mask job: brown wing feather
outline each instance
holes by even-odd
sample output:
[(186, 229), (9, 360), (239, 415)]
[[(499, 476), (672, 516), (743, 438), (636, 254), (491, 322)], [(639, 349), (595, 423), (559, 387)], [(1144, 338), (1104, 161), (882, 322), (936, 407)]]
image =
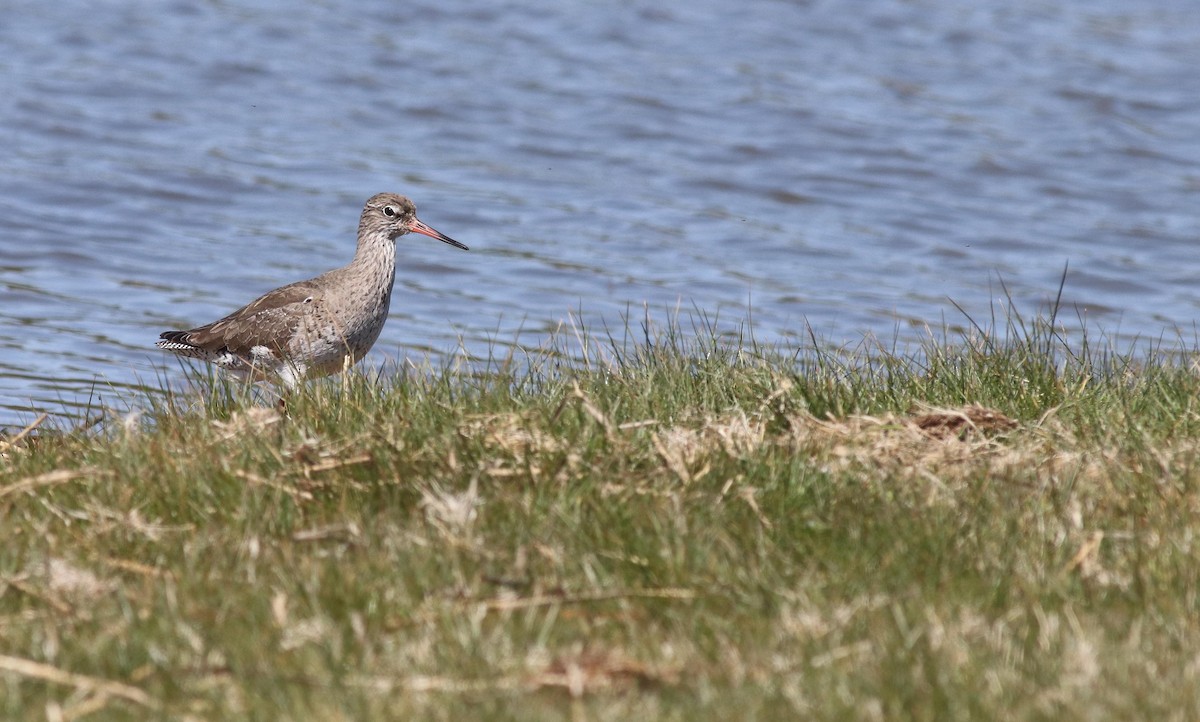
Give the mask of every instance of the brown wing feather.
[(314, 279), (295, 283), (275, 289), (219, 320), (190, 330), (162, 333), (161, 338), (170, 341), (185, 343), (210, 352), (228, 351), (241, 356), (249, 354), (252, 347), (262, 345), (276, 351), (284, 349), (302, 317), (300, 309), (306, 302), (317, 303), (321, 289)]

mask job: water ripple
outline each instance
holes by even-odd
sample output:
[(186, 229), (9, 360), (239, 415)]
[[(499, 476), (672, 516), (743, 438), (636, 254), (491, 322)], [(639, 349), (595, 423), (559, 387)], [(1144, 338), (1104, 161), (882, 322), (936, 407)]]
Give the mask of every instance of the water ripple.
[(587, 327), (602, 328), (643, 307), (660, 320), (680, 308), (718, 314), (733, 328), (751, 313), (759, 341), (805, 344), (808, 328), (833, 342), (921, 333), (926, 324), (962, 321), (950, 299), (981, 319), (1010, 297), (1028, 313), (1053, 299), (1065, 265), (1070, 319), (1125, 338), (1186, 338), (1195, 317), (1199, 189), (1200, 7), (1168, 0), (1074, 4), (1033, 2), (720, 3), (547, 6), (523, 2), (396, 6), (379, 0), (299, 4), (280, 14), (276, 2), (175, 4), (99, 11), (79, 0), (49, 4), (14, 0), (0, 25), (5, 173), (0, 178), (0, 426), (13, 425), (39, 407), (76, 415), (138, 394), (178, 370), (150, 346), (160, 329), (209, 321), (274, 286), (347, 262), (362, 199), (382, 189), (413, 195), (424, 219), (473, 247), (462, 256), (404, 238), (393, 313), (372, 362), (543, 341), (574, 312)]

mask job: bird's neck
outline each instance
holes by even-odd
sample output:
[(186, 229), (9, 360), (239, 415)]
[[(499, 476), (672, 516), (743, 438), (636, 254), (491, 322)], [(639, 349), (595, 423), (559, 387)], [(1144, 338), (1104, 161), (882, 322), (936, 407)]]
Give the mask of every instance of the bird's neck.
[(395, 243), (384, 233), (367, 233), (359, 236), (358, 244), (355, 255), (348, 268), (353, 274), (364, 276), (369, 279), (368, 283), (373, 286), (382, 286), (390, 289), (394, 280), (395, 268)]

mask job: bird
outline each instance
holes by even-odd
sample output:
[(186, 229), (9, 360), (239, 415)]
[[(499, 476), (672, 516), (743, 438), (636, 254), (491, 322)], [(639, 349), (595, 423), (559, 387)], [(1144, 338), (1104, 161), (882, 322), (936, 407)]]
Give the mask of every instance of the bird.
[(312, 278), (276, 288), (217, 321), (187, 330), (163, 331), (155, 345), (162, 350), (211, 363), (239, 378), (279, 383), (293, 391), (308, 379), (340, 372), (362, 359), (377, 340), (388, 316), (395, 274), (397, 239), (409, 233), (423, 234), (465, 251), (468, 247), (417, 219), (414, 202), (396, 193), (379, 193), (366, 201), (360, 218), (355, 255), (349, 264)]

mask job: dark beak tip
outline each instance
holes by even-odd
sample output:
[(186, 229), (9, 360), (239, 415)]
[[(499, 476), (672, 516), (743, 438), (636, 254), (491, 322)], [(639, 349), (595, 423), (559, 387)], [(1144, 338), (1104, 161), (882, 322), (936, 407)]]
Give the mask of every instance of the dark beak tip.
[(440, 235), (436, 238), (447, 244), (460, 249), (465, 250), (469, 250), (469, 248), (464, 244), (454, 239), (444, 235)]

